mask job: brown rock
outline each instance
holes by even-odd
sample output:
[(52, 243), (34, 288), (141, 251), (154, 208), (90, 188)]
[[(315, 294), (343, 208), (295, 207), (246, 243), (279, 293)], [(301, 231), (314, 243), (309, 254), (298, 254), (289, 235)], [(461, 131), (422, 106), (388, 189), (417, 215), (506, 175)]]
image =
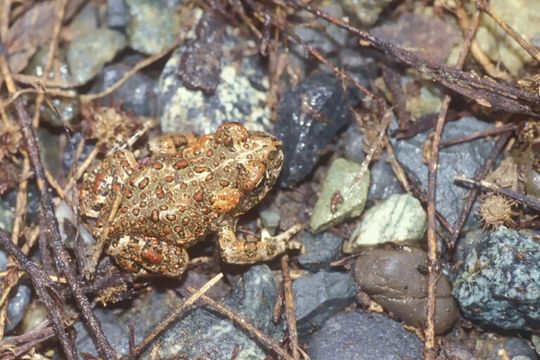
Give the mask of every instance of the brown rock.
[[(407, 324), (417, 327), (423, 327), (425, 323), (425, 307), (427, 300), (427, 254), (419, 249), (393, 250), (376, 249), (365, 253), (357, 258), (354, 271), (354, 278), (363, 291), (390, 313)], [(458, 308), (451, 294), (451, 284), (445, 276), (441, 275), (436, 287), (437, 299), (436, 303), (435, 326), (437, 334), (444, 333), (452, 327), (458, 316)]]

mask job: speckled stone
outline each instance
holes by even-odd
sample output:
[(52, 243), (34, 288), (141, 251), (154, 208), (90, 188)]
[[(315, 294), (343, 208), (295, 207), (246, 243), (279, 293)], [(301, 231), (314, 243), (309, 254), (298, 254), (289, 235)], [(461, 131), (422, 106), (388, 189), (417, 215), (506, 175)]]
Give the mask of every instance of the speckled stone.
[(357, 227), (351, 236), (344, 244), (343, 249), (345, 253), (352, 253), (361, 249), (365, 246), (372, 246), (383, 243), (421, 240), (427, 228), (427, 216), (419, 201), (409, 194), (395, 194), (366, 211)]
[(95, 76), (107, 62), (113, 59), (117, 53), (125, 47), (125, 37), (119, 32), (105, 28), (100, 28), (95, 30), (88, 32), (69, 43), (67, 50), (67, 61), (72, 75), (72, 79), (78, 84), (84, 84)]
[(173, 45), (179, 33), (180, 21), (179, 14), (173, 9), (167, 7), (162, 1), (150, 0), (125, 0), (129, 14), (126, 32), (128, 39), (129, 46), (135, 50), (149, 55), (158, 53), (168, 48)]
[[(159, 79), (158, 109), (160, 116), (160, 124), (163, 132), (191, 132), (199, 134), (204, 134), (214, 132), (220, 124), (231, 121), (240, 122), (250, 130), (263, 130), (271, 127), (270, 120), (270, 110), (267, 106), (267, 91), (269, 87), (269, 80), (258, 60), (253, 57), (242, 57), (238, 62), (230, 56), (223, 56), (219, 83), (213, 95), (204, 94), (201, 90), (192, 90), (185, 87), (177, 72), (184, 49), (182, 46), (168, 61)], [(227, 27), (223, 43), (218, 45), (223, 46), (223, 53), (229, 53), (239, 41), (245, 42), (245, 46), (249, 45), (250, 41), (238, 38), (231, 28)]]
[(474, 248), (466, 255), (464, 269), (455, 280), (453, 293), (460, 306), (465, 317), (483, 324), (504, 329), (529, 330), (537, 329), (540, 324), (540, 245), (529, 236), (501, 226), (496, 231), (487, 233), (474, 244)]
[(312, 232), (317, 233), (325, 230), (349, 218), (359, 216), (364, 209), (366, 199), (369, 185), (370, 173), (367, 168), (360, 178), (357, 178), (361, 171), (361, 165), (344, 159), (337, 159), (332, 162), (322, 186), (321, 192), (313, 210), (310, 225)]

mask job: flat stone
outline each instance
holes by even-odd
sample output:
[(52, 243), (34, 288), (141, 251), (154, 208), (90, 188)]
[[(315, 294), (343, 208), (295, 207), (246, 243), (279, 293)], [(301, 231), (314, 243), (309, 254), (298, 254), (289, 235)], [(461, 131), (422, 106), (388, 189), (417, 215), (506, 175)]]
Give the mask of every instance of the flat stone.
[(335, 159), (331, 165), (327, 175), (323, 183), (321, 192), (313, 210), (310, 225), (312, 232), (316, 233), (321, 232), (349, 218), (355, 217), (360, 215), (364, 209), (369, 186), (370, 173), (367, 169), (360, 178), (358, 176), (362, 170), (359, 164), (343, 159)]
[(414, 334), (404, 329), (402, 325), (381, 314), (371, 313), (361, 310), (356, 310), (352, 312), (343, 312), (336, 315), (326, 321), (320, 330), (313, 334), (308, 342), (307, 351), (311, 360), (388, 360), (421, 359), (423, 344)]
[(105, 28), (100, 28), (95, 30), (87, 32), (83, 35), (78, 37), (68, 44), (67, 51), (67, 61), (74, 81), (80, 85), (84, 84), (95, 76), (102, 69), (104, 65), (115, 57), (117, 53), (125, 47), (125, 37), (119, 32)]
[(395, 194), (366, 211), (359, 224), (349, 239), (344, 244), (343, 249), (345, 253), (352, 253), (361, 249), (366, 246), (372, 246), (388, 242), (397, 242), (421, 240), (427, 228), (427, 216), (419, 201), (409, 194)]
[(293, 284), (293, 291), (295, 299), (295, 308), (299, 335), (303, 337), (317, 328), (326, 320), (340, 309), (353, 303), (356, 292), (356, 287), (352, 277), (349, 273), (331, 272), (321, 271), (317, 273), (305, 275), (295, 280)]

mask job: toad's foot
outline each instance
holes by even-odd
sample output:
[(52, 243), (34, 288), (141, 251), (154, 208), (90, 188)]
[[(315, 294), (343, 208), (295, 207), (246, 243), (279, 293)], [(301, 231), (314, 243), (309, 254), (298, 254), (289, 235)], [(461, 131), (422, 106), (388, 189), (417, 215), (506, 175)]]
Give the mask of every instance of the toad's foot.
[(302, 225), (298, 224), (276, 236), (270, 236), (267, 231), (263, 230), (261, 235), (261, 240), (255, 242), (236, 239), (234, 232), (231, 227), (223, 227), (219, 232), (219, 240), (222, 258), (226, 263), (243, 264), (250, 264), (260, 261), (264, 261), (272, 259), (279, 255), (284, 253), (289, 250), (301, 250), (303, 246), (298, 242), (289, 240), (302, 229)]

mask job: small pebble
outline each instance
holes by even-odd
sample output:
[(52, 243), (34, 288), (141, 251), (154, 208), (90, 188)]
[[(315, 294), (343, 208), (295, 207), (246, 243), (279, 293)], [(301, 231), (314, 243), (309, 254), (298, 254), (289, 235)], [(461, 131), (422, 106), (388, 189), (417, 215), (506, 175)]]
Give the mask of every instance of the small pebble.
[(72, 75), (72, 79), (78, 84), (84, 84), (100, 72), (104, 65), (115, 57), (117, 53), (125, 47), (125, 38), (121, 33), (107, 28), (100, 28), (93, 31), (88, 32), (69, 43), (67, 51), (67, 60)]
[(360, 215), (364, 209), (368, 191), (370, 174), (367, 168), (360, 178), (358, 176), (362, 170), (359, 164), (341, 158), (333, 161), (328, 171), (328, 173), (323, 183), (321, 192), (313, 210), (310, 222), (311, 231), (315, 233), (321, 232), (349, 218), (355, 217)]
[(395, 194), (366, 211), (359, 224), (354, 231), (349, 240), (344, 243), (343, 250), (346, 253), (353, 253), (361, 249), (366, 246), (372, 246), (388, 242), (397, 242), (421, 240), (427, 228), (427, 216), (423, 208), (418, 200), (409, 194)]
[(156, 54), (172, 46), (176, 40), (180, 29), (180, 18), (178, 12), (173, 9), (167, 7), (162, 1), (150, 0), (126, 0), (129, 16), (126, 30), (129, 46), (133, 49), (147, 55)]
[(322, 269), (328, 269), (331, 262), (338, 259), (341, 253), (341, 249), (343, 240), (342, 238), (329, 232), (325, 232), (320, 234), (314, 235), (306, 231), (303, 235), (301, 241), (304, 247), (303, 251), (297, 258), (299, 265), (312, 272), (316, 272)]

